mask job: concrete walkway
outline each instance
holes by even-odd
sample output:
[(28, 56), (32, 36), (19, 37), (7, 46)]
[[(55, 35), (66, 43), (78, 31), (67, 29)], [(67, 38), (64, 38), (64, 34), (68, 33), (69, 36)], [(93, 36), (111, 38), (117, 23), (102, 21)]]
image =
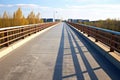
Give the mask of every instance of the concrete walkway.
[(37, 37), (26, 43), (20, 47), (9, 53), (10, 54), (0, 59), (0, 80), (99, 80), (119, 80), (120, 78), (119, 73), (120, 75), (120, 71), (105, 58), (104, 56), (100, 55), (100, 52), (102, 51), (96, 51), (95, 47), (92, 47), (87, 41), (82, 38), (82, 36), (79, 36), (68, 27), (65, 23), (62, 23), (57, 26), (42, 34)]

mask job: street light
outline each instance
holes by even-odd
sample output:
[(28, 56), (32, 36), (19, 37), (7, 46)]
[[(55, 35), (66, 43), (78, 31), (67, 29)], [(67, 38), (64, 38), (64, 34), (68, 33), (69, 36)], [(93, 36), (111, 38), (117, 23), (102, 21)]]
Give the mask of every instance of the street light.
[(53, 14), (54, 22), (55, 22), (56, 15), (57, 11), (56, 10)]

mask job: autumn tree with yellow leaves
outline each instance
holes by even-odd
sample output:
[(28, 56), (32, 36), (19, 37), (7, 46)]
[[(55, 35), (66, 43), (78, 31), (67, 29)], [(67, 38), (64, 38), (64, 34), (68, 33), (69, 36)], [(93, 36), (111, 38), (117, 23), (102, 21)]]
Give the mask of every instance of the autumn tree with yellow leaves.
[(112, 19), (108, 19), (104, 20), (102, 20), (94, 21), (86, 22), (82, 23), (85, 24), (98, 27), (101, 28), (109, 29), (110, 30), (119, 31), (120, 33), (120, 20)]
[(22, 12), (21, 8), (18, 8), (18, 10), (14, 12), (13, 16), (11, 17), (9, 17), (8, 13), (5, 11), (2, 16), (1, 18), (0, 16), (0, 28), (5, 27), (18, 26), (24, 25), (31, 24), (41, 23), (42, 22), (40, 18), (39, 19), (40, 14), (39, 12), (36, 16), (35, 14), (32, 10), (29, 15), (28, 15), (26, 19)]
[(5, 27), (6, 25), (6, 27), (10, 26), (10, 23), (8, 15), (6, 11), (2, 14), (4, 15), (0, 18), (0, 25), (1, 27)]

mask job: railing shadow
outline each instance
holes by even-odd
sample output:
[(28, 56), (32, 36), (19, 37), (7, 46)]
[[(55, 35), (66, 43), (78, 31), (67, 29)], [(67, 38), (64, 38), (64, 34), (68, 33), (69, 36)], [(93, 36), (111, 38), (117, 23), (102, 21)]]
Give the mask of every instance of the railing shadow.
[[(83, 74), (82, 71), (80, 70), (80, 66), (77, 57), (75, 53), (76, 53), (74, 47), (73, 47), (73, 43), (71, 37), (70, 37), (70, 34), (71, 34), (75, 42), (76, 45), (77, 45), (77, 47), (82, 59), (86, 67), (88, 74), (90, 75), (90, 77), (92, 80), (98, 80), (97, 77), (94, 72), (93, 69), (91, 67), (87, 59), (86, 58), (80, 47), (79, 47), (79, 45), (76, 43), (74, 36), (70, 33), (70, 30), (68, 30), (68, 27), (66, 29), (67, 29), (68, 37), (70, 42), (70, 46), (71, 46), (71, 52), (72, 52), (73, 60), (74, 63), (77, 63), (73, 65), (75, 66), (76, 72), (77, 74), (76, 75), (77, 75), (77, 78), (78, 80), (84, 80)], [(82, 74), (80, 74), (81, 72)], [(81, 76), (80, 76), (81, 75)]]
[(75, 48), (72, 41), (69, 31), (66, 26), (66, 29), (68, 36), (70, 46), (71, 52), (72, 57), (74, 66), (75, 68), (76, 76), (78, 80), (84, 80), (84, 76), (83, 76), (81, 68), (79, 64), (79, 63), (75, 50)]
[[(108, 60), (100, 53), (103, 52), (107, 54), (107, 52), (106, 52), (100, 48), (99, 47), (99, 51), (95, 46), (92, 45), (96, 45), (90, 41), (84, 36), (80, 33), (71, 27), (70, 27), (75, 33), (75, 34), (81, 41), (91, 54), (96, 61), (100, 66), (101, 70), (102, 68), (112, 80), (119, 80), (120, 78), (119, 73), (120, 75), (120, 70), (117, 68)], [(86, 58), (85, 60), (84, 55), (81, 49), (81, 48), (77, 42), (73, 34), (70, 32), (77, 46), (80, 53), (81, 53), (83, 54), (79, 54), (84, 58), (81, 58), (85, 61), (83, 62), (86, 62)], [(86, 65), (88, 65), (86, 66), (89, 70), (91, 69), (88, 67), (87, 66), (89, 66), (88, 64), (89, 63), (85, 63)], [(92, 80), (96, 80), (97, 78), (96, 79), (92, 79)], [(89, 74), (92, 76), (94, 75)]]
[(63, 62), (64, 48), (64, 28), (63, 26), (62, 33), (60, 43), (60, 45), (57, 58), (56, 62), (53, 76), (53, 80), (62, 80), (62, 68)]
[[(96, 49), (96, 47), (92, 46), (90, 42), (81, 34), (76, 32), (74, 29), (70, 28), (65, 25), (62, 30), (62, 34), (60, 42), (60, 45), (56, 61), (54, 70), (53, 79), (54, 80), (61, 80), (69, 78), (76, 76), (77, 80), (85, 80), (85, 76), (82, 74), (87, 73), (88, 73), (89, 76), (91, 80), (98, 80), (98, 78), (94, 71), (96, 70), (103, 69), (106, 74), (113, 80), (118, 80), (120, 79), (119, 74), (120, 74), (120, 70), (119, 70), (104, 57), (99, 50)], [(63, 68), (64, 56), (71, 56), (72, 58), (74, 68), (75, 72), (76, 73), (65, 75), (62, 74), (64, 69)], [(93, 68), (91, 66), (89, 62), (84, 53), (88, 52), (85, 49), (85, 51), (80, 48), (84, 48), (82, 47), (86, 47), (89, 53), (90, 51), (91, 55), (99, 65), (99, 67)], [(77, 55), (80, 55), (86, 68), (86, 71), (82, 71), (81, 64), (80, 66), (79, 61)], [(64, 48), (65, 41), (64, 43), (65, 38), (63, 37), (67, 37), (68, 38), (68, 42), (70, 46), (70, 48)], [(79, 42), (75, 39), (75, 35), (77, 36), (80, 41), (85, 45), (83, 46), (81, 46), (77, 43)], [(71, 53), (64, 54), (64, 50), (66, 49), (70, 49)], [(75, 51), (75, 48), (79, 49), (78, 50), (78, 52)], [(66, 34), (69, 36), (65, 36), (65, 31), (66, 29)], [(76, 47), (74, 46), (73, 42), (75, 43)], [(72, 29), (74, 33), (74, 34), (73, 36)]]

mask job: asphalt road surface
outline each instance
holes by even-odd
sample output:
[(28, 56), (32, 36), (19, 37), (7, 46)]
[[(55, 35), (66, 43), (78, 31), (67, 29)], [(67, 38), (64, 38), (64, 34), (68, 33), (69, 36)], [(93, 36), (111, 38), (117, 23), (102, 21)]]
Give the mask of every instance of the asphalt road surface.
[(75, 32), (65, 23), (61, 23), (46, 32), (33, 39), (16, 49), (11, 52), (6, 56), (0, 59), (0, 80), (99, 80), (120, 80), (120, 70), (118, 69), (103, 56), (101, 55), (101, 51), (99, 51), (93, 46), (81, 35), (79, 35)]

